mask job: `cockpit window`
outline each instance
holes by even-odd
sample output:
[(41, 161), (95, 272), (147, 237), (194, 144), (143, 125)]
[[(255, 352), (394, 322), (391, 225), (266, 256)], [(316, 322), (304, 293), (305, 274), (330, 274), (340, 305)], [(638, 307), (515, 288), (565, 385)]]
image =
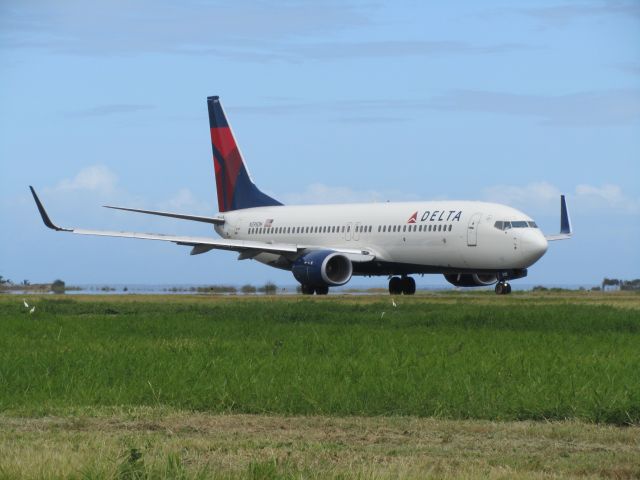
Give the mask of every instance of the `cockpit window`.
[(494, 223), (494, 227), (500, 230), (507, 230), (511, 228), (538, 228), (536, 223), (533, 221), (497, 221)]

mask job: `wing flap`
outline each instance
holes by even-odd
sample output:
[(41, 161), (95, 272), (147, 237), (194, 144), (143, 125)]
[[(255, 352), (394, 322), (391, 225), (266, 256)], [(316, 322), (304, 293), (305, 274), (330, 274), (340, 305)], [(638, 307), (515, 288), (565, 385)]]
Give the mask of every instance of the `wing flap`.
[(284, 253), (296, 253), (300, 250), (296, 245), (292, 244), (257, 242), (253, 241), (226, 239), (214, 239), (206, 237), (200, 237), (180, 236), (164, 234), (132, 232), (77, 229), (64, 229), (74, 234), (96, 236), (126, 238), (163, 241), (194, 247), (193, 254), (204, 253), (206, 247), (212, 247), (208, 249), (217, 249), (237, 251), (252, 250), (258, 250), (263, 252)]

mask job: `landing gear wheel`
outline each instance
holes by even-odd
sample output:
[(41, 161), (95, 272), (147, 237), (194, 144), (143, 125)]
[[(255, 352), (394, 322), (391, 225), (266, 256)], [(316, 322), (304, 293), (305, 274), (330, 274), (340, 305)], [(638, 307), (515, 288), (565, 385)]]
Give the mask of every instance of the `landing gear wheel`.
[(415, 294), (416, 289), (416, 285), (415, 280), (411, 277), (402, 277), (401, 281), (402, 293), (405, 295), (411, 295)]
[(399, 277), (392, 277), (389, 281), (389, 293), (392, 295), (398, 295), (402, 293), (402, 279)]
[(502, 295), (511, 293), (511, 287), (509, 283), (502, 281), (501, 281), (496, 284), (495, 289), (496, 294)]
[(318, 295), (327, 295), (329, 291), (329, 287), (327, 286), (322, 286), (318, 287), (315, 287), (315, 293)]
[(301, 285), (301, 293), (305, 295), (313, 295), (314, 291), (314, 288), (308, 285)]

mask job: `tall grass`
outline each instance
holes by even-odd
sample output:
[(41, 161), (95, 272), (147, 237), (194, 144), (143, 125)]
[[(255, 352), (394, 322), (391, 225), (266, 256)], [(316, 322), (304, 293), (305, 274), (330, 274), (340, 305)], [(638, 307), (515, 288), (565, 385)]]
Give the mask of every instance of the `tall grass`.
[(422, 299), (405, 300), (395, 309), (384, 296), (375, 301), (312, 300), (307, 298), (193, 301), (172, 297), (165, 302), (132, 302), (116, 299), (92, 302), (69, 299), (41, 299), (36, 314), (29, 316), (16, 298), (0, 299), (0, 411), (42, 414), (83, 406), (140, 405), (168, 405), (176, 408), (220, 412), (351, 415), (406, 415), (493, 419), (545, 419), (578, 418), (589, 421), (620, 424), (640, 422), (640, 312), (580, 303), (550, 305), (527, 301), (511, 303), (463, 302), (435, 303)]

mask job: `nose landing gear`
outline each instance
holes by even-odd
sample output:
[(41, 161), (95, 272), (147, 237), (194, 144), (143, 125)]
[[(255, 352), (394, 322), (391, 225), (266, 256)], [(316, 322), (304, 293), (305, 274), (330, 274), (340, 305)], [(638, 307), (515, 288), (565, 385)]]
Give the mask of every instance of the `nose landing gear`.
[(495, 289), (496, 294), (500, 295), (509, 294), (511, 293), (511, 287), (509, 283), (503, 280), (501, 280), (496, 284)]
[(390, 278), (389, 283), (389, 293), (392, 295), (398, 295), (402, 294), (407, 295), (411, 295), (415, 294), (416, 290), (416, 285), (415, 281), (412, 277), (406, 276), (400, 277), (394, 277)]

